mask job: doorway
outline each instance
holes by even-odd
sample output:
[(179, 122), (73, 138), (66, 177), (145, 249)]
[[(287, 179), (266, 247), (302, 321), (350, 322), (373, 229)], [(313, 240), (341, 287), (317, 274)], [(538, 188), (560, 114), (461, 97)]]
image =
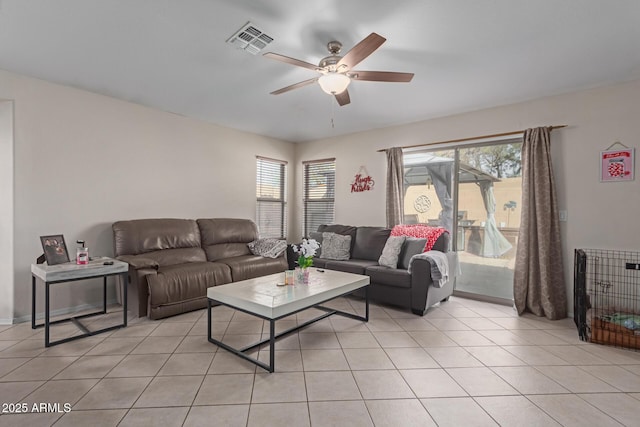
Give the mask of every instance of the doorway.
[(520, 224), (521, 190), (521, 147), (523, 141), (519, 138), (502, 141), (495, 141), (454, 147), (449, 149), (412, 151), (404, 153), (405, 222), (422, 223), (446, 228), (451, 234), (451, 249), (457, 251), (462, 274), (457, 278), (455, 294), (509, 304), (513, 303), (513, 279), (517, 241)]

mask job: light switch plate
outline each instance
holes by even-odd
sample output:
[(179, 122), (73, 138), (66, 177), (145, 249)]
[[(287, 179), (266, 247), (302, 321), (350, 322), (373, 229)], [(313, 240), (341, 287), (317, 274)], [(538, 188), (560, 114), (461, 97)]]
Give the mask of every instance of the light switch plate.
[(565, 210), (560, 210), (559, 213), (559, 221), (566, 222), (568, 219), (568, 212)]

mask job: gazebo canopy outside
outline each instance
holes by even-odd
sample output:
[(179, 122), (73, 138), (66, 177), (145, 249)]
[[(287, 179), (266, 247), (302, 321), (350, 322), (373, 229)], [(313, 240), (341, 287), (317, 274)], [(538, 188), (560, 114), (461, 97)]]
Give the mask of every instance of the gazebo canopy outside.
[[(430, 153), (406, 153), (404, 157), (404, 184), (405, 190), (412, 185), (423, 185), (429, 183), (433, 184), (439, 201), (442, 207), (442, 211), (440, 215), (442, 226), (451, 232), (454, 228), (453, 202), (452, 193), (454, 165), (454, 159), (435, 155)], [(496, 177), (469, 165), (461, 162), (459, 166), (458, 183), (473, 183), (477, 184), (481, 192), (487, 216), (485, 225), (482, 257), (499, 257), (511, 249), (511, 245), (498, 229), (495, 218), (496, 202), (493, 189), (494, 183), (501, 181)]]

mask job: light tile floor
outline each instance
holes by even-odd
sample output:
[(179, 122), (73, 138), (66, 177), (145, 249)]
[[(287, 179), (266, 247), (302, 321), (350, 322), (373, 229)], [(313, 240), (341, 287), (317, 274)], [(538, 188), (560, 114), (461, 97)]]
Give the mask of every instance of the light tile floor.
[[(508, 307), (453, 297), (421, 318), (401, 309), (372, 304), (369, 324), (334, 315), (277, 342), (276, 373), (270, 374), (206, 341), (206, 309), (158, 321), (133, 318), (127, 328), (45, 349), (42, 330), (32, 330), (28, 324), (0, 327), (0, 401), (3, 405), (0, 426), (217, 426), (329, 426), (555, 426), (640, 426), (640, 353), (581, 342), (571, 319), (552, 321), (530, 315), (519, 317)], [(224, 307), (215, 307), (213, 313), (213, 335), (233, 345), (247, 344), (261, 337), (268, 325), (250, 316)], [(343, 298), (332, 302), (338, 308), (362, 314), (363, 301)], [(310, 309), (278, 322), (279, 331), (317, 314)], [(55, 326), (54, 339), (78, 333), (71, 324)], [(118, 312), (94, 321), (101, 326), (119, 318)], [(267, 362), (268, 347), (253, 354)], [(6, 414), (26, 407), (27, 414)], [(64, 413), (64, 404), (70, 405), (70, 412)]]

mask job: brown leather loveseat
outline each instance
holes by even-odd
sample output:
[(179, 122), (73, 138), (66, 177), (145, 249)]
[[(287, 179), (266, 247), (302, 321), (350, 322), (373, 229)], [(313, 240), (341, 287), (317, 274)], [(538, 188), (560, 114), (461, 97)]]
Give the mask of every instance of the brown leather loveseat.
[(120, 221), (113, 224), (114, 250), (116, 258), (130, 264), (128, 286), (129, 308), (139, 317), (148, 315), (152, 320), (206, 307), (206, 292), (209, 287), (284, 271), (287, 267), (286, 255), (270, 258), (252, 254), (247, 244), (259, 238), (257, 226), (252, 220), (220, 218), (216, 219), (144, 219)]

